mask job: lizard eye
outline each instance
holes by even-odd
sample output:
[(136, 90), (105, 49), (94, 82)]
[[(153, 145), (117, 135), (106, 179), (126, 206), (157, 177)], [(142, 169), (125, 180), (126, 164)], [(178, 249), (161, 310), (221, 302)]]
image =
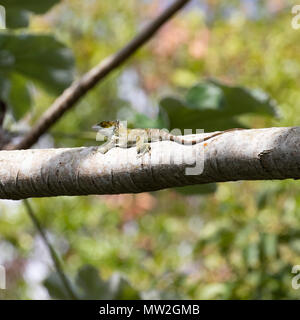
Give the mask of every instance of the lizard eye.
[(103, 121), (99, 123), (99, 126), (103, 128), (109, 128), (111, 126), (111, 122), (109, 121)]

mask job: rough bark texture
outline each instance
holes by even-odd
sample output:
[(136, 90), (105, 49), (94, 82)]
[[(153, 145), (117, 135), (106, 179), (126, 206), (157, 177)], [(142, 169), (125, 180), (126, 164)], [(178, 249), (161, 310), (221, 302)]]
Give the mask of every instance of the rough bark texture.
[[(240, 180), (266, 180), (275, 179), (300, 178), (300, 126), (290, 128), (272, 128), (245, 130), (229, 132), (202, 143), (192, 146), (180, 145), (170, 141), (152, 143), (151, 159), (149, 155), (137, 159), (136, 154), (136, 148), (122, 149), (116, 147), (104, 155), (97, 151), (97, 147), (66, 149), (38, 149), (0, 152), (0, 199), (20, 199), (33, 197), (72, 195), (135, 193), (187, 185)], [(204, 167), (203, 172), (195, 175), (187, 175), (185, 169), (194, 166), (203, 160)], [(183, 156), (186, 161), (180, 161)]]

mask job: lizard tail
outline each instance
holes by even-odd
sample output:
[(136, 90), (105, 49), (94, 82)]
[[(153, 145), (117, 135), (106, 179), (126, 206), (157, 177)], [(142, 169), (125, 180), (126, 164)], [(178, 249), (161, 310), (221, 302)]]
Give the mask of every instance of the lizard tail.
[(202, 142), (206, 140), (205, 138), (201, 137), (202, 138), (191, 139), (187, 139), (182, 137), (176, 136), (171, 135), (169, 138), (171, 142), (172, 141), (175, 142), (179, 144), (186, 145), (194, 145)]
[(208, 140), (212, 138), (220, 135), (230, 131), (243, 130), (245, 129), (241, 128), (232, 128), (234, 129), (229, 129), (224, 131), (220, 131), (212, 134), (203, 138), (204, 137), (200, 137), (195, 139), (185, 139), (185, 138), (173, 135), (168, 135), (168, 139), (171, 141), (181, 144), (188, 145), (194, 145)]

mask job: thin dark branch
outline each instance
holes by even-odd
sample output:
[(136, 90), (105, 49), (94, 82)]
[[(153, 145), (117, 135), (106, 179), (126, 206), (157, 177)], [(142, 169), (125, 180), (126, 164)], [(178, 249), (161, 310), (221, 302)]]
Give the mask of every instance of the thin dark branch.
[(0, 100), (0, 128), (2, 128), (3, 123), (5, 115), (7, 109), (6, 104), (3, 100)]
[(56, 270), (68, 294), (71, 299), (76, 300), (78, 299), (75, 293), (73, 292), (71, 284), (68, 279), (64, 272), (59, 260), (58, 256), (55, 250), (52, 246), (43, 229), (39, 221), (35, 215), (31, 206), (28, 200), (26, 198), (23, 202), (28, 214), (43, 240), (47, 247), (54, 264)]
[(0, 99), (0, 151), (5, 146), (11, 141), (11, 135), (8, 131), (3, 128), (3, 124), (7, 109), (7, 105), (6, 105), (5, 101)]
[(17, 145), (9, 145), (4, 149), (25, 149), (29, 148), (58, 120), (62, 117), (65, 112), (71, 108), (92, 88), (104, 78), (112, 71), (120, 65), (131, 56), (157, 32), (161, 26), (165, 23), (190, 0), (176, 0), (173, 4), (166, 9), (134, 38), (126, 45), (121, 50), (105, 59), (98, 65), (82, 76), (82, 78), (76, 81), (58, 97), (45, 113), (41, 117), (34, 127), (30, 131)]

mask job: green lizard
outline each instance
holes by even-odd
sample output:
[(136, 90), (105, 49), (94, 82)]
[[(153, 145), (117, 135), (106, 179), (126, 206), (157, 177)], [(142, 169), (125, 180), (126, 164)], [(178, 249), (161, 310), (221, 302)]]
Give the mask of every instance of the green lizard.
[(186, 139), (179, 136), (173, 135), (162, 129), (152, 129), (154, 128), (146, 129), (127, 129), (127, 127), (122, 124), (122, 122), (117, 120), (113, 121), (103, 121), (91, 127), (95, 130), (99, 132), (98, 133), (107, 138), (107, 142), (99, 148), (99, 151), (104, 154), (114, 147), (118, 147), (125, 148), (136, 146), (137, 150), (138, 157), (150, 152), (151, 150), (150, 142), (165, 141), (171, 141), (175, 142), (179, 144), (190, 145), (194, 145), (208, 140), (229, 131), (242, 130), (241, 128), (235, 128), (215, 133), (207, 137), (201, 137), (194, 139)]

